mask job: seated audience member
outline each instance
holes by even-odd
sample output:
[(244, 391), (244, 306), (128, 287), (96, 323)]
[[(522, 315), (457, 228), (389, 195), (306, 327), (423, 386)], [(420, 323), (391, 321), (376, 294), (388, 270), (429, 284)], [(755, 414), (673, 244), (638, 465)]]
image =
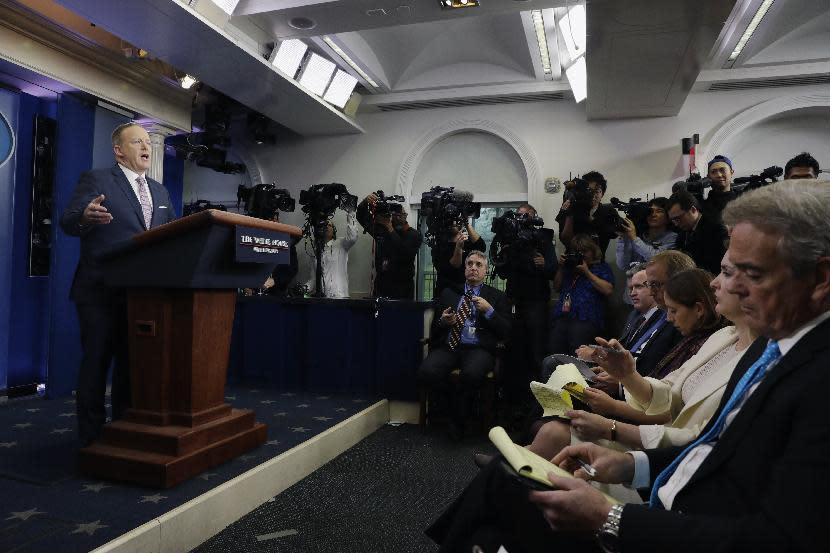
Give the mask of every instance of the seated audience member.
[(453, 226), (447, 236), (442, 236), (431, 250), (431, 257), (436, 276), (433, 291), (433, 297), (439, 297), (442, 290), (448, 286), (459, 290), (465, 283), (465, 263), (467, 255), (474, 250), (486, 252), (486, 245), (484, 241), (472, 225), (468, 221), (464, 229)]
[(571, 241), (570, 251), (576, 258), (563, 255), (560, 259), (561, 269), (554, 279), (554, 288), (559, 291), (559, 298), (552, 312), (549, 348), (551, 352), (573, 354), (579, 345), (592, 342), (594, 337), (601, 333), (605, 326), (606, 297), (612, 293), (614, 279), (610, 266), (603, 260), (599, 246), (587, 235), (575, 235)]
[(636, 263), (627, 273), (628, 277), (628, 297), (633, 308), (624, 325), (619, 339), (626, 349), (631, 350), (638, 340), (643, 339), (648, 329), (661, 317), (658, 307), (648, 286), (648, 279), (645, 268), (646, 263)]
[(799, 179), (817, 179), (820, 172), (819, 164), (816, 159), (807, 152), (802, 152), (788, 161), (785, 167), (784, 176), (784, 180)]
[[(349, 251), (356, 242), (358, 237), (358, 226), (354, 212), (350, 211), (346, 214), (346, 237), (335, 239), (336, 231), (333, 221), (329, 220), (326, 227), (325, 242), (321, 260), (323, 297), (332, 298), (349, 298), (348, 265)], [(311, 269), (311, 276), (307, 283), (307, 287), (313, 295), (316, 291), (316, 256), (313, 251), (309, 251), (309, 261)]]
[[(706, 198), (701, 204), (701, 208), (704, 214), (720, 223), (721, 219), (721, 214), (725, 206), (731, 201), (736, 198), (736, 194), (731, 188), (734, 172), (731, 160), (723, 155), (716, 155), (707, 165), (707, 175), (711, 182), (711, 188)], [(715, 269), (714, 273), (718, 273)]]
[[(441, 551), (467, 553), (474, 544), (489, 553), (503, 546), (510, 552), (585, 551), (705, 553), (733, 551), (809, 553), (828, 549), (821, 501), (830, 494), (830, 435), (826, 419), (826, 392), (830, 386), (830, 371), (826, 370), (830, 347), (830, 224), (825, 211), (830, 202), (829, 183), (801, 180), (776, 183), (743, 194), (724, 209), (724, 222), (732, 228), (728, 259), (735, 270), (722, 276), (721, 286), (737, 297), (747, 325), (760, 337), (743, 354), (727, 384), (720, 407), (691, 444), (623, 453), (588, 442), (566, 447), (552, 461), (577, 478), (548, 475), (555, 491), (532, 491), (502, 469), (501, 463), (490, 463), (427, 533), (441, 545)], [(589, 463), (595, 471), (592, 480), (652, 489), (649, 505), (613, 505), (586, 481), (589, 476), (580, 463)], [(598, 352), (600, 360), (615, 353)]]
[(588, 234), (599, 246), (603, 260), (610, 240), (616, 237), (615, 219), (612, 215), (612, 205), (600, 203), (607, 190), (607, 182), (604, 176), (596, 171), (590, 171), (582, 176), (592, 194), (592, 202), (590, 208), (586, 211), (581, 210), (576, 206), (571, 205), (569, 201), (564, 202), (555, 220), (559, 223), (560, 239), (566, 247), (570, 246), (570, 242), (573, 237), (580, 234)]
[[(653, 424), (631, 424), (597, 414), (577, 410), (567, 414), (571, 417), (570, 427), (558, 422), (547, 423), (535, 437), (533, 452), (550, 459), (571, 442), (571, 433), (581, 441), (611, 440), (629, 449), (643, 449), (686, 444), (695, 439), (718, 407), (725, 387), (742, 353), (757, 337), (747, 325), (745, 316), (740, 309), (738, 296), (725, 291), (722, 281), (735, 271), (726, 254), (723, 261), (722, 271), (711, 283), (717, 303), (716, 310), (720, 315), (733, 322), (735, 326), (727, 326), (712, 334), (699, 351), (679, 368), (662, 379), (644, 378), (636, 372), (634, 358), (628, 353), (607, 358), (601, 366), (625, 386), (627, 402), (633, 408), (651, 416), (670, 415), (671, 423), (665, 425)], [(598, 340), (601, 345), (617, 348), (617, 343)]]
[(436, 304), (436, 313), (430, 339), (431, 349), (418, 371), (419, 380), (427, 387), (449, 395), (449, 373), (455, 369), (460, 369), (459, 389), (453, 396), (454, 417), (451, 428), (451, 437), (458, 438), (463, 434), (465, 421), (469, 413), (472, 398), (483, 382), (487, 374), (493, 370), (498, 342), (507, 338), (510, 331), (509, 313), (504, 293), (483, 283), (488, 270), (488, 259), (482, 251), (471, 251), (465, 263), (465, 283), (462, 294), (450, 288), (445, 288)]
[(370, 233), (375, 240), (374, 272), (372, 296), (396, 299), (414, 299), (415, 287), (415, 259), (422, 241), (420, 233), (415, 229), (411, 228), (407, 220), (407, 213), (401, 204), (393, 203), (383, 204), (378, 202), (377, 194), (369, 194), (357, 207), (357, 219), (366, 232)]
[(698, 267), (714, 273), (720, 272), (720, 262), (726, 250), (725, 244), (728, 237), (727, 229), (720, 221), (709, 215), (700, 211), (697, 201), (691, 194), (685, 191), (679, 191), (671, 195), (668, 201), (668, 212), (670, 220), (680, 229), (677, 239), (676, 248), (688, 254), (695, 262)]
[(632, 262), (648, 261), (657, 253), (674, 247), (678, 234), (669, 229), (669, 222), (667, 212), (667, 198), (659, 197), (649, 201), (649, 214), (646, 219), (648, 227), (643, 237), (637, 236), (634, 223), (626, 217), (622, 230), (617, 231), (618, 238), (616, 248), (616, 262), (618, 267), (623, 270), (627, 269)]

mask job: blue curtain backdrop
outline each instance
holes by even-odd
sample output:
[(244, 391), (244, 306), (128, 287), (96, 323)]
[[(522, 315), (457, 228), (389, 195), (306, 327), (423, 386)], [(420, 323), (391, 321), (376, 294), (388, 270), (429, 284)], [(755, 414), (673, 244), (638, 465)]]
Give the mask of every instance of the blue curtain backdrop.
[[(65, 235), (56, 224), (53, 229), (53, 241), (49, 290), (50, 315), (48, 332), (49, 348), (47, 391), (49, 397), (60, 397), (69, 395), (74, 388), (80, 359), (80, 342), (77, 318), (74, 306), (69, 300), (69, 291), (80, 250), (78, 238)], [(54, 196), (54, 219), (56, 222), (68, 204), (80, 174), (92, 168), (95, 124), (95, 107), (73, 96), (63, 94), (57, 99), (56, 178)]]
[(16, 158), (15, 152), (18, 121), (19, 94), (0, 89), (0, 244), (4, 245), (4, 251), (0, 256), (0, 389), (6, 389), (8, 384), (9, 330), (12, 322), (10, 310), (11, 306), (11, 290), (12, 258), (9, 245), (13, 243), (14, 207), (14, 193)]

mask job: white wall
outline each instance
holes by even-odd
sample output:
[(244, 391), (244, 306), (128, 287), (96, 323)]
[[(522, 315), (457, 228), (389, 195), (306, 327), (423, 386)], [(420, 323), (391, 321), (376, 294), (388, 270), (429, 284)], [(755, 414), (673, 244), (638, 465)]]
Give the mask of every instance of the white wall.
[[(743, 111), (763, 102), (785, 96), (811, 93), (828, 95), (829, 86), (692, 94), (677, 117), (587, 122), (583, 106), (564, 101), (364, 114), (358, 119), (367, 131), (364, 135), (280, 141), (276, 147), (257, 149), (249, 153), (257, 159), (265, 182), (274, 180), (298, 197), (298, 191), (316, 183), (341, 182), (360, 198), (373, 190), (396, 191), (403, 163), (422, 137), (454, 120), (468, 121), (471, 127), (491, 122), (510, 130), (523, 141), (538, 166), (538, 181), (527, 194), (545, 219), (552, 220), (561, 203), (561, 195), (545, 195), (541, 188), (546, 177), (568, 178), (569, 172), (580, 173), (593, 169), (603, 172), (610, 183), (607, 197), (616, 196), (625, 199), (647, 193), (669, 195), (671, 183), (685, 177), (681, 166), (680, 139), (699, 132), (705, 151), (706, 140), (728, 121)], [(789, 122), (787, 118), (770, 121), (759, 135), (764, 141), (763, 147), (756, 147), (757, 139), (743, 142), (738, 138), (725, 144), (735, 146), (735, 152), (725, 151), (739, 168), (761, 168), (774, 164), (782, 165), (794, 154), (810, 147), (820, 163), (830, 149), (830, 136), (821, 130), (830, 127), (827, 115), (822, 115), (807, 134), (802, 132), (806, 119)], [(350, 255), (350, 288), (356, 296), (367, 292), (371, 240), (363, 234)], [(458, 166), (474, 170), (483, 161), (472, 153), (469, 159), (456, 161)], [(302, 215), (299, 211), (282, 217), (284, 222), (302, 225)], [(309, 273), (301, 254), (301, 279)], [(705, 160), (700, 159), (699, 166), (705, 170)], [(336, 217), (342, 230), (342, 214)], [(757, 159), (768, 156), (768, 162)]]

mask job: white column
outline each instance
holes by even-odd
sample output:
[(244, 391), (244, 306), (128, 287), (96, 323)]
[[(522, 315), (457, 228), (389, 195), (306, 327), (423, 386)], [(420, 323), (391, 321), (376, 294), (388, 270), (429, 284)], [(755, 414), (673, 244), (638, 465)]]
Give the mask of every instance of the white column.
[(148, 132), (152, 144), (151, 155), (151, 165), (147, 172), (148, 177), (163, 184), (163, 164), (165, 149), (164, 141), (166, 137), (176, 134), (174, 130), (155, 123), (144, 123), (140, 125)]

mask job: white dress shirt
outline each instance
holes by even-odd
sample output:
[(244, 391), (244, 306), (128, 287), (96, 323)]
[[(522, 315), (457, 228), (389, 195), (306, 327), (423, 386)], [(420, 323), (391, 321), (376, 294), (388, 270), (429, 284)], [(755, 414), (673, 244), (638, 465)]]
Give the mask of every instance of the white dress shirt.
[[(670, 478), (658, 491), (658, 496), (666, 509), (670, 510), (676, 496), (686, 485), (711, 452), (716, 442), (698, 445), (686, 455)], [(789, 336), (778, 341), (779, 348), (782, 358), (810, 331), (830, 317), (830, 310), (810, 321)], [(646, 454), (640, 451), (631, 452), (635, 462), (635, 473), (632, 483), (633, 487), (647, 487), (651, 480), (650, 469)], [(740, 403), (727, 415), (722, 432), (731, 424), (745, 402), (761, 383), (763, 379), (751, 387)], [(778, 360), (767, 366), (766, 374), (776, 365)]]
[[(348, 273), (348, 261), (349, 251), (358, 239), (358, 224), (354, 213), (347, 212), (346, 218), (347, 222), (346, 237), (329, 241), (324, 247), (321, 260), (322, 272), (322, 283), (324, 296), (328, 298), (349, 298)], [(312, 293), (316, 291), (316, 256), (312, 253), (308, 253), (311, 265), (311, 276), (306, 286)]]

